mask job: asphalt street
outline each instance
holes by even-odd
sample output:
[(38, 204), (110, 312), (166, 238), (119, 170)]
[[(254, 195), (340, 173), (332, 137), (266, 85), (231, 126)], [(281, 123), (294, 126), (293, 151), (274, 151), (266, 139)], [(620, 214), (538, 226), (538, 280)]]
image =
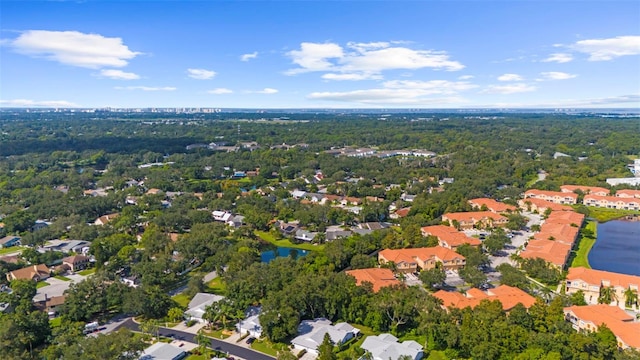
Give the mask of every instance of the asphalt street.
[[(215, 339), (211, 339), (211, 348), (220, 351), (228, 353), (230, 355), (239, 357), (250, 360), (273, 360), (274, 358), (268, 355), (261, 353), (239, 346)], [(188, 341), (188, 342), (197, 343), (195, 334), (180, 331), (168, 328), (161, 327), (159, 330), (159, 335), (167, 337), (173, 337), (174, 339)], [(133, 331), (140, 331), (138, 324), (134, 322), (130, 317), (127, 321), (123, 322), (121, 326)]]

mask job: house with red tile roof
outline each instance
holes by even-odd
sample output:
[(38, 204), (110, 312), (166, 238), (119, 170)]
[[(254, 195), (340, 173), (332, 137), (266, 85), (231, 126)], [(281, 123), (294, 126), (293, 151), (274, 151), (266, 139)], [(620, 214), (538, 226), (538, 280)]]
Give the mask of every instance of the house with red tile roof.
[(451, 307), (462, 309), (468, 307), (474, 308), (483, 300), (487, 300), (491, 301), (496, 300), (500, 301), (504, 310), (508, 312), (519, 303), (520, 303), (528, 309), (536, 303), (536, 298), (532, 296), (520, 289), (505, 285), (501, 285), (495, 288), (487, 290), (486, 292), (475, 288), (470, 289), (464, 294), (457, 292), (452, 292), (441, 290), (433, 294), (437, 298), (443, 301), (443, 308), (447, 309)]
[(447, 213), (442, 215), (442, 222), (449, 222), (452, 227), (455, 222), (463, 229), (482, 228), (504, 226), (508, 222), (508, 218), (490, 211), (479, 211), (475, 212), (465, 212)]
[(640, 292), (640, 276), (629, 275), (593, 269), (588, 269), (584, 267), (569, 268), (565, 283), (567, 294), (573, 294), (580, 290), (584, 293), (585, 301), (589, 304), (598, 304), (598, 300), (602, 287), (612, 287), (614, 291), (614, 299), (612, 303), (624, 308), (625, 300), (625, 290), (630, 289)]
[(567, 205), (563, 205), (540, 199), (532, 198), (528, 198), (526, 199), (522, 199), (517, 202), (522, 209), (526, 209), (532, 212), (537, 212), (541, 214), (545, 213), (549, 209), (552, 211), (573, 211), (573, 208)]
[(610, 194), (610, 190), (606, 188), (600, 187), (587, 186), (575, 185), (562, 185), (560, 188), (561, 192), (568, 193), (573, 193), (578, 190), (585, 194), (597, 195), (602, 196), (607, 196)]
[(484, 208), (489, 211), (496, 213), (514, 212), (517, 208), (514, 206), (502, 203), (490, 198), (479, 198), (475, 199), (472, 199), (467, 202), (476, 210), (482, 210), (484, 206)]
[(390, 218), (393, 219), (397, 219), (407, 217), (411, 209), (411, 207), (406, 207), (397, 210), (392, 214), (390, 214)]
[(526, 199), (532, 198), (544, 200), (559, 204), (577, 204), (578, 195), (574, 193), (570, 193), (553, 191), (548, 191), (542, 190), (532, 189), (525, 192), (524, 197)]
[(435, 236), (438, 240), (439, 246), (440, 246), (454, 250), (459, 246), (464, 244), (468, 244), (476, 247), (481, 245), (481, 241), (475, 238), (470, 237), (450, 226), (438, 225), (421, 227), (421, 232), (423, 236)]
[(619, 308), (603, 304), (580, 306), (573, 306), (564, 308), (565, 319), (571, 323), (573, 328), (578, 331), (597, 331), (600, 326), (605, 325), (609, 328), (616, 337), (618, 347), (623, 349), (630, 348), (640, 349), (640, 322), (635, 321), (634, 317)]
[(615, 209), (632, 210), (640, 210), (640, 199), (636, 198), (631, 198), (615, 196), (608, 196), (588, 195), (584, 196), (583, 204), (587, 206), (592, 206)]
[(396, 278), (394, 274), (390, 269), (384, 268), (367, 268), (365, 269), (359, 269), (346, 271), (346, 274), (350, 275), (356, 279), (356, 284), (359, 286), (366, 282), (371, 283), (373, 287), (373, 291), (377, 292), (383, 287), (394, 286), (402, 283)]
[(629, 198), (640, 198), (640, 190), (622, 189), (624, 190), (620, 190), (616, 191), (615, 195), (616, 197)]
[(384, 264), (391, 263), (395, 264), (397, 271), (404, 273), (414, 273), (423, 270), (428, 270), (436, 267), (439, 262), (446, 270), (457, 270), (463, 267), (466, 263), (465, 257), (459, 254), (454, 251), (440, 246), (435, 247), (425, 248), (391, 249), (387, 249), (383, 250), (378, 253), (378, 260), (380, 264)]
[(560, 269), (564, 268), (571, 252), (571, 245), (570, 245), (557, 241), (545, 239), (541, 239), (537, 240), (530, 240), (527, 245), (524, 251), (520, 252), (519, 256), (525, 259), (531, 259), (540, 258)]

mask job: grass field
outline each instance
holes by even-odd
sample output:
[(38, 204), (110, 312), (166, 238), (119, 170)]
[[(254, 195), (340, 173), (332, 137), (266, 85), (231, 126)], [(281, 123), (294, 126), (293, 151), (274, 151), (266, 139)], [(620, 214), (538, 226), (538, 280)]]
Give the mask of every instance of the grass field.
[(617, 219), (629, 215), (640, 215), (640, 211), (628, 210), (622, 210), (605, 208), (595, 207), (588, 207), (589, 212), (588, 216), (595, 219), (599, 222), (605, 222)]
[(276, 357), (278, 351), (286, 349), (288, 345), (281, 343), (273, 343), (265, 338), (254, 341), (251, 345), (251, 349)]
[(37, 283), (36, 286), (37, 289), (50, 285), (50, 284), (45, 281), (41, 281)]
[(54, 276), (54, 278), (64, 281), (71, 281), (71, 279), (64, 276), (58, 275), (56, 276)]
[(589, 252), (595, 243), (596, 232), (597, 224), (595, 221), (588, 221), (584, 228), (592, 231), (594, 235), (594, 238), (590, 238), (584, 237), (581, 233), (578, 248), (575, 253), (575, 257), (574, 257), (570, 267), (583, 267), (590, 268), (588, 257)]
[(18, 246), (14, 246), (12, 247), (4, 248), (0, 249), (0, 255), (3, 255), (11, 253), (20, 252), (26, 248), (27, 247)]
[(324, 249), (324, 245), (315, 245), (307, 243), (297, 244), (292, 243), (289, 239), (278, 240), (271, 234), (267, 232), (255, 230), (255, 234), (262, 239), (276, 246), (281, 247), (285, 247), (298, 249), (312, 251), (321, 251)]
[(57, 317), (49, 320), (50, 326), (50, 327), (54, 328), (55, 327), (59, 327), (61, 324), (62, 319), (61, 317)]
[(226, 284), (221, 277), (217, 277), (205, 284), (205, 292), (221, 295), (225, 295), (227, 291), (227, 289)]
[(191, 299), (186, 295), (182, 293), (181, 293), (172, 297), (173, 300), (181, 306), (185, 308), (187, 308), (189, 303)]
[(91, 268), (89, 269), (83, 270), (77, 273), (80, 275), (86, 276), (92, 274), (94, 274), (96, 270), (95, 268)]
[(445, 355), (444, 351), (439, 351), (433, 350), (429, 353), (429, 357), (425, 360), (449, 360), (447, 356)]

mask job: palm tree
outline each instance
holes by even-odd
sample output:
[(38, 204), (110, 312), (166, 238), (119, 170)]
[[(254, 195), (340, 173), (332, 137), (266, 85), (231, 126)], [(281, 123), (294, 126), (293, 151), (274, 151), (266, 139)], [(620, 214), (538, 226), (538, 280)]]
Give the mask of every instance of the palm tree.
[(610, 304), (614, 299), (618, 300), (617, 299), (613, 286), (610, 286), (606, 287), (601, 287), (600, 290), (600, 294), (598, 299), (598, 303), (603, 304)]
[(627, 288), (624, 293), (625, 299), (625, 305), (628, 307), (633, 307), (634, 305), (638, 306), (638, 291), (630, 288)]
[(196, 340), (199, 346), (198, 347), (200, 353), (206, 357), (206, 352), (208, 352), (208, 347), (210, 343), (210, 341), (208, 337), (200, 330), (196, 335)]

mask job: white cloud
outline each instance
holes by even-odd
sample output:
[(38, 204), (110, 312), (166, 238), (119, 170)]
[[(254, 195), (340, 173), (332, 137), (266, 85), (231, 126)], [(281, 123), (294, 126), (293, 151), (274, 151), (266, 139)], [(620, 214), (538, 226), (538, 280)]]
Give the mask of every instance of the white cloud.
[(303, 42), (299, 50), (290, 51), (286, 54), (300, 67), (286, 71), (287, 76), (306, 72), (323, 71), (334, 73), (349, 74), (341, 76), (337, 75), (330, 75), (324, 78), (343, 80), (347, 78), (354, 79), (357, 75), (350, 74), (378, 74), (387, 70), (410, 70), (426, 68), (443, 69), (449, 71), (455, 71), (463, 69), (464, 65), (456, 61), (450, 60), (447, 52), (428, 50), (416, 50), (406, 47), (395, 46), (398, 42), (347, 43), (346, 50), (340, 45), (333, 43), (313, 43)]
[(133, 90), (152, 91), (174, 91), (178, 88), (174, 87), (158, 87), (138, 86), (129, 86), (125, 87), (115, 87), (116, 90)]
[(577, 41), (575, 44), (568, 46), (572, 49), (579, 52), (590, 54), (589, 61), (607, 61), (618, 57), (630, 55), (640, 55), (640, 36), (617, 36), (619, 37), (604, 39), (593, 39)]
[(233, 93), (233, 91), (229, 89), (225, 88), (218, 88), (214, 89), (207, 91), (207, 93), (212, 94), (218, 95), (223, 94), (229, 94)]
[(528, 92), (534, 91), (537, 89), (535, 86), (523, 83), (513, 83), (515, 84), (503, 85), (489, 85), (482, 93), (499, 94), (508, 94)]
[(304, 72), (330, 70), (335, 66), (328, 59), (342, 58), (344, 55), (342, 47), (336, 44), (330, 43), (314, 43), (302, 42), (300, 50), (293, 50), (287, 53), (294, 63), (300, 66), (300, 68), (292, 69), (286, 72), (289, 75), (293, 75)]
[(574, 74), (570, 74), (562, 72), (543, 72), (539, 74), (542, 76), (542, 80), (564, 80), (574, 78), (578, 76)]
[(245, 54), (244, 54), (240, 56), (240, 60), (246, 62), (252, 59), (253, 59), (257, 58), (258, 54), (257, 50), (256, 52)]
[(12, 107), (71, 107), (78, 107), (79, 105), (68, 101), (60, 100), (40, 101), (24, 99), (14, 99), (10, 100), (0, 100), (0, 104), (3, 106)]
[(464, 76), (459, 76), (458, 79), (461, 80), (469, 80), (474, 78), (474, 76), (472, 75), (462, 75)]
[(549, 55), (550, 56), (545, 59), (541, 61), (544, 62), (548, 62), (565, 63), (570, 62), (573, 60), (573, 56), (571, 54), (563, 53), (554, 53)]
[(463, 98), (455, 97), (426, 98), (419, 92), (408, 89), (390, 89), (380, 88), (378, 89), (371, 89), (342, 92), (315, 92), (308, 95), (308, 99), (357, 103), (371, 105), (400, 105), (421, 106), (430, 105), (451, 104), (464, 102)]
[(340, 81), (345, 80), (355, 81), (358, 80), (377, 80), (382, 79), (382, 76), (378, 74), (366, 73), (326, 73), (321, 76), (323, 79)]
[(497, 80), (502, 81), (521, 81), (523, 80), (522, 76), (521, 76), (517, 74), (503, 74), (497, 78)]
[[(392, 80), (382, 83), (382, 88), (367, 89), (341, 92), (314, 92), (306, 96), (310, 99), (357, 103), (369, 105), (384, 105), (431, 106), (443, 104), (454, 104), (466, 101), (457, 95), (459, 92), (475, 88), (477, 85), (462, 81), (456, 82), (441, 80), (422, 81), (416, 80)], [(434, 95), (448, 95), (445, 97), (430, 97)]]
[(130, 50), (123, 42), (121, 38), (111, 38), (96, 34), (88, 34), (75, 31), (61, 31), (29, 30), (21, 33), (16, 39), (12, 40), (9, 44), (16, 52), (30, 56), (39, 57), (69, 65), (88, 68), (117, 67), (125, 67), (129, 61), (141, 53)]
[(393, 80), (384, 82), (383, 87), (391, 89), (396, 89), (419, 90), (420, 95), (443, 94), (453, 94), (464, 91), (479, 87), (477, 85), (462, 81), (454, 82), (443, 80), (420, 81), (404, 80)]
[(264, 94), (275, 94), (279, 92), (277, 89), (271, 88), (263, 88), (265, 89), (254, 91), (246, 91), (247, 93)]
[(98, 76), (118, 80), (135, 80), (140, 79), (140, 76), (134, 73), (130, 72), (125, 72), (121, 70), (111, 69), (102, 69), (98, 75)]
[(198, 69), (188, 68), (187, 71), (189, 77), (194, 79), (201, 80), (205, 80), (212, 79), (216, 74), (216, 72), (214, 71), (203, 69)]

